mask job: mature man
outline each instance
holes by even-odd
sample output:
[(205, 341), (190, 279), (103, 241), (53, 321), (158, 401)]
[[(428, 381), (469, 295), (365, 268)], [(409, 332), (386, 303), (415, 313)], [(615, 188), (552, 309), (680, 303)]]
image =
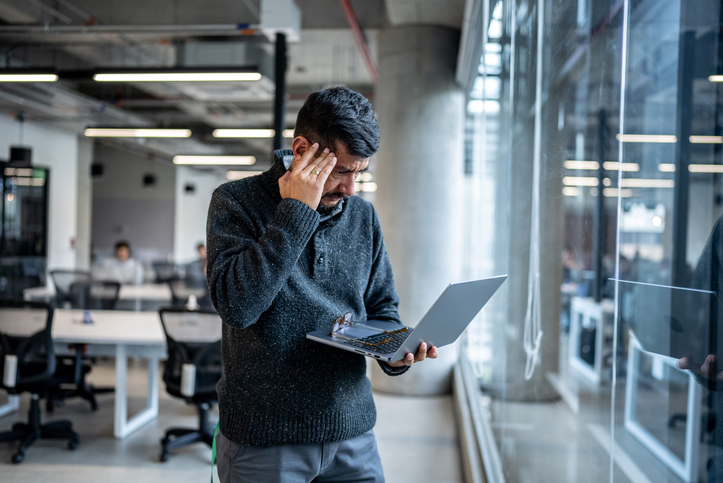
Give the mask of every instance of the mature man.
[[(384, 481), (372, 428), (377, 418), (364, 356), (309, 341), (304, 334), (318, 329), (330, 329), (335, 317), (351, 311), (355, 320), (374, 319), (399, 323), (398, 299), (377, 213), (371, 204), (353, 195), (358, 174), (366, 169), (379, 144), (379, 130), (370, 104), (362, 95), (341, 86), (312, 93), (298, 114), (292, 149), (275, 151), (272, 169), (253, 177), (225, 184), (215, 191), (210, 205), (207, 229), (208, 255), (208, 281), (212, 300), (223, 321), (223, 361), (226, 373), (219, 384), (220, 431), (217, 438), (218, 471), (222, 482)], [(389, 375), (403, 374), (414, 362), (437, 357), (437, 348), (421, 345), (417, 353), (393, 364), (381, 363), (382, 369)]]

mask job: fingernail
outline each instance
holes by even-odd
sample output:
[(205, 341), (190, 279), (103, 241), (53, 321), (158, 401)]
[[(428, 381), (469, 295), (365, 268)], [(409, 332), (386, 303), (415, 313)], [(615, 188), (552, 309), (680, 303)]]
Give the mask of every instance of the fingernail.
[(314, 143), (312, 146), (312, 147), (317, 148), (318, 148), (319, 144), (318, 143)]
[(329, 153), (329, 148), (325, 148), (323, 152), (325, 153)]
[(331, 151), (330, 156), (334, 157), (336, 155), (332, 152)]
[(426, 350), (427, 348), (427, 347), (426, 343), (422, 342), (420, 345), (420, 349), (422, 350)]

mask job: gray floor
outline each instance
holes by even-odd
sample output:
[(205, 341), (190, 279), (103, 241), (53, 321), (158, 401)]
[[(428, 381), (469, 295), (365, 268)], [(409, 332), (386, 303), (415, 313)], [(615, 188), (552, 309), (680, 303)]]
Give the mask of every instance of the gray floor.
[[(196, 424), (195, 410), (161, 391), (160, 416), (124, 440), (113, 439), (113, 394), (99, 395), (99, 411), (91, 412), (86, 402), (74, 401), (59, 409), (50, 418), (43, 412), (43, 421), (70, 419), (81, 438), (81, 446), (75, 451), (69, 451), (61, 441), (39, 441), (26, 452), (26, 461), (19, 465), (10, 464), (10, 458), (14, 451), (14, 445), (0, 442), (0, 481), (51, 482), (155, 483), (165, 481), (177, 483), (210, 481), (210, 450), (199, 444), (177, 450), (167, 463), (158, 463), (159, 441), (165, 429), (171, 426), (192, 426)], [(419, 483), (430, 482), (449, 483), (462, 481), (456, 431), (454, 421), (451, 396), (420, 398), (409, 398), (375, 393), (378, 412), (378, 421), (375, 430), (388, 483), (415, 481)], [(130, 413), (142, 407), (146, 381), (144, 364), (131, 362), (129, 374)], [(114, 380), (113, 361), (105, 361), (93, 369), (90, 379), (95, 385), (112, 385)], [(23, 395), (20, 412), (0, 418), (0, 431), (8, 430), (14, 421), (25, 420), (29, 398)], [(0, 403), (6, 400), (2, 393)]]

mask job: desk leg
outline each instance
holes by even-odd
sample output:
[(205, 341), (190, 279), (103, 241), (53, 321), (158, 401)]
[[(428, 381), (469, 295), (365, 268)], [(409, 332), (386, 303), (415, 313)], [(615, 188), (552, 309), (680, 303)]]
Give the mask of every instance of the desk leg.
[(128, 420), (127, 407), (127, 354), (125, 345), (118, 345), (116, 349), (116, 388), (114, 434), (117, 439), (123, 439), (130, 434), (148, 422), (156, 418), (158, 414), (159, 391), (158, 390), (158, 357), (153, 357), (149, 358), (148, 381), (148, 392), (146, 408)]
[(0, 417), (1, 417), (16, 411), (19, 409), (19, 395), (8, 395), (8, 402), (0, 407)]

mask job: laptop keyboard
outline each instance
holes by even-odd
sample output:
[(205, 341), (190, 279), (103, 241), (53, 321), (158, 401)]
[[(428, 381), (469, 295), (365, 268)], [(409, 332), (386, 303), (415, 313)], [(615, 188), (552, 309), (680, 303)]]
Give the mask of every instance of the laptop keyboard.
[[(390, 334), (386, 333), (376, 334), (365, 338), (355, 339), (348, 339), (343, 342), (353, 346), (381, 353), (388, 353), (395, 352), (404, 342), (408, 337), (411, 331), (407, 331)], [(391, 339), (387, 342), (379, 343), (386, 340)]]

